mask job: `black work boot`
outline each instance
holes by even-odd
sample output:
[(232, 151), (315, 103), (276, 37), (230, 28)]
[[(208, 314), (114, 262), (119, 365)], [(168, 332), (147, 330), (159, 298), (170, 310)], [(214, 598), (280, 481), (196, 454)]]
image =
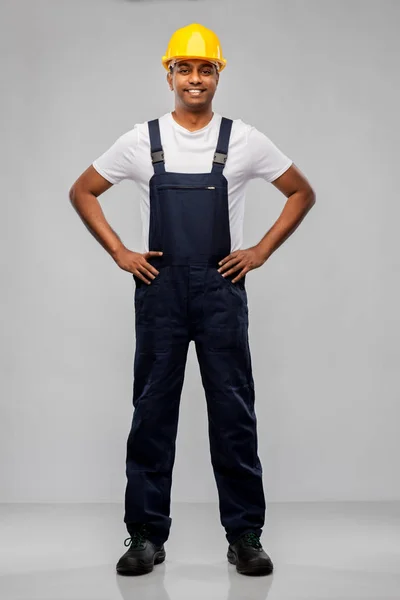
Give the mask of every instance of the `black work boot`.
[(238, 573), (246, 575), (267, 575), (273, 572), (273, 564), (267, 553), (263, 549), (258, 535), (252, 532), (241, 535), (235, 543), (229, 545), (227, 556), (229, 563), (236, 565), (236, 569)]
[(148, 573), (152, 571), (155, 564), (161, 563), (165, 560), (166, 554), (164, 549), (164, 545), (157, 546), (145, 537), (149, 533), (144, 525), (132, 534), (132, 537), (127, 538), (124, 542), (124, 546), (131, 545), (128, 550), (119, 560), (116, 566), (117, 573), (124, 575), (140, 575)]

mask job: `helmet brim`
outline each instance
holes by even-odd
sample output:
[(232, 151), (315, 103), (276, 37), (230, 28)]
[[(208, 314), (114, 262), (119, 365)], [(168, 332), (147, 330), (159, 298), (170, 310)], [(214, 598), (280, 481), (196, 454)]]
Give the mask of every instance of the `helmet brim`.
[(221, 72), (226, 66), (227, 62), (225, 59), (221, 59), (207, 58), (203, 56), (188, 56), (172, 57), (162, 56), (162, 63), (165, 69), (169, 71), (169, 63), (173, 61), (178, 61), (180, 62), (186, 59), (190, 60), (191, 59), (205, 60), (213, 64), (217, 63), (219, 67), (218, 72)]

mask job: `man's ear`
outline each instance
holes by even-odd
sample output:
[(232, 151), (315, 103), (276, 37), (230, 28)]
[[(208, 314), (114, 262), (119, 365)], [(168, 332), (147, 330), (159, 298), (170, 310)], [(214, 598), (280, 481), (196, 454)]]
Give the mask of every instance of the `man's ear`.
[(172, 79), (172, 76), (170, 72), (168, 72), (166, 77), (171, 91), (173, 91), (174, 87), (173, 89)]

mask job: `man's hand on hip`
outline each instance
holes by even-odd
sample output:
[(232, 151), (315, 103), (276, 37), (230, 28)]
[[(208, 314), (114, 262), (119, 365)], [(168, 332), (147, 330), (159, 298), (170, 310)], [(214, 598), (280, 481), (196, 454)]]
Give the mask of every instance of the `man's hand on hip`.
[(222, 275), (224, 277), (240, 271), (236, 277), (231, 282), (235, 283), (241, 279), (248, 272), (253, 269), (260, 267), (266, 260), (262, 255), (261, 251), (256, 247), (251, 247), (251, 248), (235, 251), (226, 257), (219, 263), (220, 267), (218, 270)]
[(157, 275), (159, 275), (159, 271), (147, 261), (151, 258), (161, 256), (164, 252), (156, 251), (151, 251), (144, 253), (133, 252), (124, 247), (119, 250), (114, 259), (120, 268), (134, 274), (135, 275), (147, 284), (151, 284), (151, 281), (154, 280)]

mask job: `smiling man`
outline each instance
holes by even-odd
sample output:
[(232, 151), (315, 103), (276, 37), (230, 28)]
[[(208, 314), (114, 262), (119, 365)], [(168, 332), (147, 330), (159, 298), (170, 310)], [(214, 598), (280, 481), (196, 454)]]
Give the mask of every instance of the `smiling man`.
[[(207, 403), (211, 459), (219, 497), (220, 518), (229, 545), (227, 557), (240, 574), (271, 574), (274, 565), (260, 543), (266, 508), (262, 479), (262, 466), (258, 456), (254, 385), (248, 337), (248, 310), (245, 280), (248, 273), (262, 266), (276, 249), (291, 235), (315, 202), (315, 194), (304, 176), (287, 156), (263, 133), (239, 119), (231, 120), (212, 111), (212, 102), (226, 61), (216, 34), (199, 24), (191, 24), (175, 32), (162, 59), (170, 89), (174, 93), (175, 109), (156, 119), (137, 124), (94, 161), (69, 190), (71, 202), (90, 231), (109, 253), (120, 268), (132, 274), (135, 282), (135, 309), (136, 341), (133, 394), (134, 414), (127, 442), (125, 512), (129, 548), (117, 563), (117, 572), (128, 575), (147, 573), (166, 558), (164, 543), (168, 539), (171, 525), (170, 498), (180, 400), (189, 343), (194, 341)], [(97, 198), (108, 189), (124, 179), (132, 179), (139, 187), (142, 222), (142, 247), (140, 252), (128, 250), (105, 219)], [(288, 199), (279, 218), (260, 241), (250, 248), (243, 249), (243, 224), (246, 184), (253, 178), (261, 178), (273, 184)]]

